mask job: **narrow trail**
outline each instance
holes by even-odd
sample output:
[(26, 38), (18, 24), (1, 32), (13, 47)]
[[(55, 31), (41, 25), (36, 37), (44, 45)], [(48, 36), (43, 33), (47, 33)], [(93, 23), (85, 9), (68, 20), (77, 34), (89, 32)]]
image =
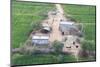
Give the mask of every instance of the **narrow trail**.
[(56, 7), (59, 12), (63, 15), (64, 13), (64, 11), (60, 4), (55, 4)]
[(59, 4), (55, 4), (56, 7), (59, 12), (59, 14), (61, 15), (57, 16), (64, 20), (68, 20), (67, 19), (64, 15), (64, 11), (63, 7)]

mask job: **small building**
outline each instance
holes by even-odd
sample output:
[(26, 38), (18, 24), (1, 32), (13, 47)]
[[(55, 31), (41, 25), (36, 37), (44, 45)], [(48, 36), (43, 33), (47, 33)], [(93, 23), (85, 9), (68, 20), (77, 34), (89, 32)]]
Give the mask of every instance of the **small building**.
[(51, 28), (48, 24), (44, 23), (46, 24), (42, 24), (42, 27), (41, 32), (44, 33), (49, 33), (51, 30)]
[(61, 21), (59, 25), (59, 29), (62, 33), (64, 35), (71, 34), (69, 35), (74, 35), (80, 30), (78, 30), (77, 26), (74, 25), (74, 22), (70, 21)]
[(45, 35), (33, 35), (32, 38), (32, 44), (37, 45), (48, 45), (49, 43), (49, 36)]
[(46, 34), (51, 32), (51, 27), (48, 27), (46, 26), (42, 28), (41, 31), (42, 33), (46, 33)]

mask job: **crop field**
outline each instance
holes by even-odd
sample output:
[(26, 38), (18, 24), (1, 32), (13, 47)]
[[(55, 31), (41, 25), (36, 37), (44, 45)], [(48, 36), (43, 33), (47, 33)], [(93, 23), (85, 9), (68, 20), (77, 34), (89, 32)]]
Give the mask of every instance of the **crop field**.
[[(45, 19), (46, 17), (47, 12), (53, 8), (53, 6), (51, 3), (50, 5), (46, 4), (41, 5), (40, 3), (34, 3), (28, 2), (30, 3), (26, 2), (20, 2), (12, 1), (12, 24), (11, 22), (12, 26), (12, 48), (17, 48), (24, 44), (24, 43), (27, 39), (32, 31), (33, 30), (34, 30), (38, 29), (39, 25), (41, 22), (41, 20)], [(46, 7), (43, 6), (48, 6)]]
[(87, 6), (83, 5), (63, 5), (64, 11), (65, 11), (65, 15), (69, 14), (70, 16), (71, 14), (71, 18), (75, 19), (76, 21), (83, 24), (84, 31), (84, 35), (86, 40), (94, 40), (95, 42), (95, 37), (96, 33), (95, 32), (96, 24), (96, 20), (95, 16), (96, 18), (96, 13), (95, 8), (97, 7), (93, 6), (91, 6), (85, 5)]

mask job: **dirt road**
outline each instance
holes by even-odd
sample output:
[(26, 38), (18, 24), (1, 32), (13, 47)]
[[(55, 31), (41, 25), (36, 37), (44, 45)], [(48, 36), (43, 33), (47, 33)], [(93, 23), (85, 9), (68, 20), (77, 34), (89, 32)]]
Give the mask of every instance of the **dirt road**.
[(62, 35), (60, 31), (59, 32), (59, 27), (60, 17), (57, 17), (60, 15), (56, 15), (55, 18), (52, 19), (52, 31), (50, 35), (50, 41), (52, 42), (56, 40), (61, 41), (62, 41)]

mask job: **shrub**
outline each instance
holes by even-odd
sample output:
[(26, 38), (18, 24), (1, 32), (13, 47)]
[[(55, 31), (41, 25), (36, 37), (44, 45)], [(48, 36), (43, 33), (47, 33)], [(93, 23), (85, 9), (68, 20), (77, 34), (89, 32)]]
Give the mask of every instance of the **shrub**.
[(95, 48), (95, 42), (93, 41), (85, 40), (81, 42), (82, 45), (81, 46), (83, 50), (90, 51), (95, 51), (96, 46)]
[(62, 52), (62, 49), (64, 45), (62, 45), (64, 44), (58, 41), (54, 41), (53, 43), (53, 47), (55, 52), (54, 53), (58, 54)]
[(81, 52), (81, 56), (85, 57), (94, 56), (95, 56), (95, 48), (96, 50), (95, 42), (94, 41), (84, 40), (81, 42), (82, 51)]

